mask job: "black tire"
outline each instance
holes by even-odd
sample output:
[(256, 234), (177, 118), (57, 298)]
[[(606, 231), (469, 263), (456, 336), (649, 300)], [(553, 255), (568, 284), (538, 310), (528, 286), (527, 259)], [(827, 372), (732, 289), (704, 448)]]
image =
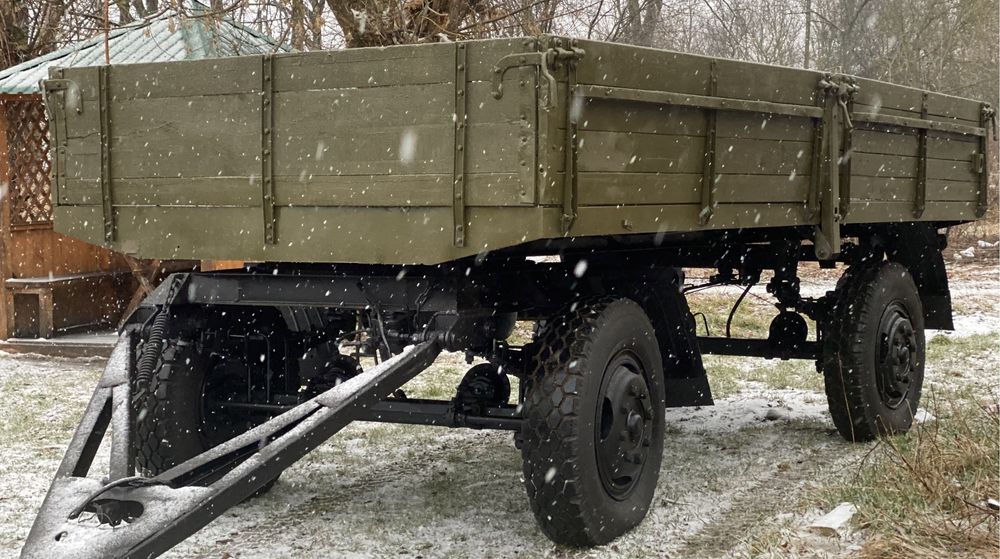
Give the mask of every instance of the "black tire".
[[(135, 463), (137, 471), (149, 476), (155, 476), (227, 440), (233, 433), (234, 425), (228, 424), (230, 418), (207, 416), (203, 404), (206, 376), (213, 366), (211, 355), (198, 351), (194, 343), (183, 339), (166, 339), (155, 370), (148, 387), (135, 387)], [(251, 496), (256, 497), (269, 491), (277, 481), (277, 476)], [(253, 427), (255, 422), (248, 421), (243, 430)]]
[(848, 270), (837, 289), (825, 332), (821, 365), (830, 412), (840, 434), (849, 441), (869, 441), (878, 437), (904, 433), (910, 429), (921, 397), (925, 358), (924, 318), (920, 297), (914, 282), (906, 268), (898, 263), (886, 262)]
[(638, 525), (647, 514), (656, 485), (662, 456), (664, 425), (664, 397), (662, 361), (653, 327), (640, 306), (629, 299), (600, 298), (577, 303), (546, 322), (538, 337), (532, 370), (526, 379), (522, 449), (524, 479), (531, 507), (542, 531), (556, 543), (574, 546), (588, 546), (606, 543)]

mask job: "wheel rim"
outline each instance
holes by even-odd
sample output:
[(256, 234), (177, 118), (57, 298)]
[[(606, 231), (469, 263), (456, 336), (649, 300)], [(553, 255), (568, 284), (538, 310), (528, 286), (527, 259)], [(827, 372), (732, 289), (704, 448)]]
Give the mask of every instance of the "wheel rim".
[(906, 308), (899, 302), (893, 302), (887, 307), (880, 320), (878, 354), (876, 360), (876, 378), (881, 398), (886, 406), (893, 409), (898, 408), (906, 399), (913, 381), (919, 358), (919, 350), (916, 334)]
[(609, 495), (619, 500), (627, 498), (641, 475), (648, 456), (653, 433), (653, 408), (647, 383), (645, 371), (640, 362), (630, 350), (625, 349), (618, 352), (610, 361), (604, 372), (595, 424), (596, 454), (598, 469), (602, 484)]

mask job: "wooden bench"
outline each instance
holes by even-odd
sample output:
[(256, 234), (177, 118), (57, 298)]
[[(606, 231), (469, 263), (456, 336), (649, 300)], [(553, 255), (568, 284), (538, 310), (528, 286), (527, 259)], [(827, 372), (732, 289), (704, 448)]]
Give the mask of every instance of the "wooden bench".
[(130, 294), (131, 274), (128, 270), (119, 270), (47, 277), (9, 278), (4, 281), (7, 310), (11, 310), (8, 337), (25, 338), (50, 338), (56, 333), (115, 325)]

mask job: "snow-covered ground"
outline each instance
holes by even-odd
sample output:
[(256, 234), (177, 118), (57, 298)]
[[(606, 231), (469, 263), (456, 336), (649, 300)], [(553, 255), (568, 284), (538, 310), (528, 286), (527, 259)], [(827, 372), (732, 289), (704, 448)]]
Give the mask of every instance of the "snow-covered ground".
[[(660, 481), (653, 508), (639, 528), (606, 547), (583, 551), (555, 548), (535, 527), (521, 484), (520, 458), (509, 433), (359, 423), (351, 426), (284, 473), (273, 492), (230, 511), (167, 555), (171, 557), (598, 557), (837, 557), (849, 555), (862, 541), (860, 534), (835, 539), (809, 533), (804, 527), (821, 514), (816, 489), (854, 471), (869, 446), (847, 444), (836, 434), (827, 412), (824, 394), (815, 388), (776, 388), (760, 380), (763, 373), (790, 365), (731, 358), (730, 365), (749, 374), (732, 393), (711, 407), (670, 410)], [(0, 385), (5, 402), (0, 415), (0, 557), (16, 556), (102, 366), (101, 362), (0, 356)], [(970, 382), (997, 389), (1000, 366), (1000, 285), (994, 268), (991, 275), (958, 278), (952, 288), (959, 313), (956, 333), (928, 333), (956, 338), (988, 338), (976, 355), (949, 355), (928, 364), (928, 386)], [(445, 356), (437, 367), (448, 374), (462, 367), (459, 355)], [(809, 375), (810, 363), (802, 363), (796, 374)]]

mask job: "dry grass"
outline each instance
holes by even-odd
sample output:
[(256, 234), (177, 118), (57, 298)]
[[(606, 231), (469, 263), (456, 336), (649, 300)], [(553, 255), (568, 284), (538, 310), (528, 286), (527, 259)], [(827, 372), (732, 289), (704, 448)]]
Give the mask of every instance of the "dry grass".
[(977, 402), (972, 395), (951, 394), (946, 398), (932, 399), (929, 407), (938, 419), (917, 427), (906, 436), (886, 439), (873, 448), (852, 480), (828, 493), (830, 503), (847, 500), (858, 505), (860, 522), (869, 529), (871, 536), (859, 555), (864, 558), (896, 559), (981, 558), (998, 556), (998, 512), (986, 503), (987, 499), (997, 499), (1000, 486), (1000, 438), (1000, 413), (995, 399), (987, 403)]

